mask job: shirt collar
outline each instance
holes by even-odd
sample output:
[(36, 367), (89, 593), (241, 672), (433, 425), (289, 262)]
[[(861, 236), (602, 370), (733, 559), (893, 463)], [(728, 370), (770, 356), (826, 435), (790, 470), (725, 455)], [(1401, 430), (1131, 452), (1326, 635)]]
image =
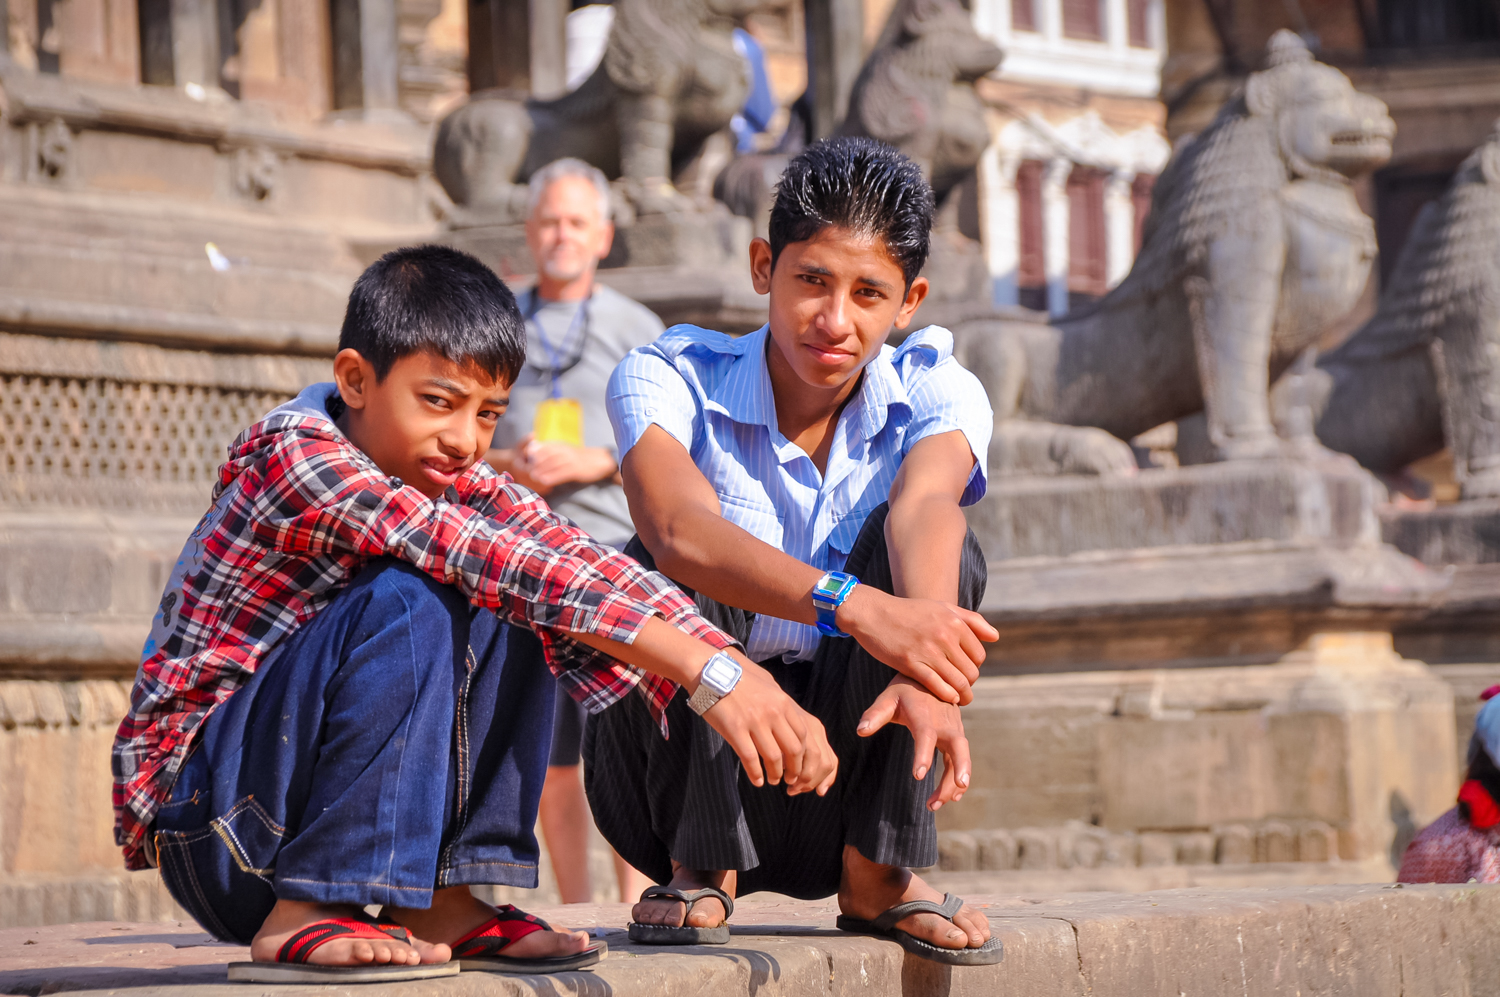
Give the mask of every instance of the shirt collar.
[(733, 355), (728, 373), (708, 395), (706, 407), (718, 412), (739, 423), (766, 425), (774, 430), (776, 426), (775, 406), (766, 361), (766, 346), (769, 333), (767, 325), (758, 330), (725, 344), (725, 351)]
[[(773, 445), (783, 462), (803, 452), (783, 437), (776, 423), (775, 405), (766, 359), (769, 325), (729, 343), (726, 351), (734, 355), (728, 373), (708, 395), (705, 406), (741, 424), (764, 425), (770, 430)], [(857, 407), (860, 434), (865, 441), (873, 439), (886, 425), (892, 408), (899, 408), (910, 414), (911, 402), (892, 360), (895, 349), (885, 345), (866, 366), (860, 390), (851, 403)]]

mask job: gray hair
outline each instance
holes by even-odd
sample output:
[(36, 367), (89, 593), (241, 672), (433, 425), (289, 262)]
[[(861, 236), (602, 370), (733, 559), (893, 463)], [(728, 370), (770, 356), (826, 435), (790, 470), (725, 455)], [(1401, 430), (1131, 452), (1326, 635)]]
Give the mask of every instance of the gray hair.
[(574, 177), (588, 180), (594, 187), (599, 197), (601, 216), (606, 221), (612, 217), (611, 193), (608, 181), (603, 172), (580, 159), (570, 157), (555, 160), (533, 174), (529, 181), (528, 216), (534, 213), (547, 187), (557, 180)]

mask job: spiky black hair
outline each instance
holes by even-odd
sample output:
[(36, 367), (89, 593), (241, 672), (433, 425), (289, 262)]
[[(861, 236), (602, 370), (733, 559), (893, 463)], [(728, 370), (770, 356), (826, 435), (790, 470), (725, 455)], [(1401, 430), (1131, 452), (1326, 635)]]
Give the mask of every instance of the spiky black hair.
[(773, 266), (787, 244), (811, 239), (824, 229), (835, 225), (861, 235), (880, 237), (902, 270), (908, 288), (922, 270), (928, 256), (934, 204), (933, 192), (917, 164), (890, 146), (871, 139), (843, 137), (820, 140), (790, 162), (777, 185), (768, 230)]

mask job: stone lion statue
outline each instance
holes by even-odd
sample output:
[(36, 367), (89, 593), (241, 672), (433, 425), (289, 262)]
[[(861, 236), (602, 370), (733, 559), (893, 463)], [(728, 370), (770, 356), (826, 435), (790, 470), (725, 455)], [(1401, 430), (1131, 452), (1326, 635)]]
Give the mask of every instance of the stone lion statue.
[(1321, 329), (1350, 309), (1364, 288), (1375, 252), (1373, 225), (1356, 203), (1350, 180), (1388, 160), (1395, 126), (1380, 101), (1355, 91), (1343, 73), (1315, 61), (1298, 36), (1282, 30), (1270, 41), (1267, 69), (1253, 74), (1204, 132), (1180, 151), (1157, 181), (1138, 259), (1123, 282), (1093, 306), (1049, 325), (989, 320), (967, 323), (960, 332), (959, 354), (987, 382), (998, 425), (990, 461), (999, 469), (1030, 473), (1126, 473), (1136, 465), (1125, 441), (1160, 424), (1204, 410), (1215, 459), (1266, 458), (1288, 452), (1272, 426), (1269, 384), (1316, 341)]
[[(940, 201), (973, 171), (990, 140), (983, 107), (972, 85), (1000, 64), (1003, 53), (975, 31), (969, 13), (955, 0), (906, 0), (897, 7), (881, 41), (863, 65), (853, 87), (847, 116), (836, 131), (836, 135), (872, 137), (896, 147), (923, 167)], [(769, 214), (772, 188), (797, 148), (785, 152), (739, 157), (719, 175), (714, 191), (735, 213), (760, 221), (759, 231), (764, 234), (764, 217)]]
[(701, 152), (707, 139), (725, 128), (747, 99), (750, 84), (748, 63), (733, 48), (733, 18), (754, 10), (761, 0), (618, 0), (614, 22), (601, 65), (577, 90), (557, 99), (520, 101), (505, 91), (482, 91), (442, 120), (435, 139), (434, 173), (455, 205), (498, 221), (521, 221), (526, 213), (525, 181), (545, 164), (569, 155), (588, 161), (622, 184), (623, 192), (639, 213), (675, 211), (690, 206), (671, 180)]
[(1465, 498), (1500, 496), (1500, 124), (1494, 134), (1461, 165), (1445, 195), (1420, 213), (1372, 319), (1343, 344), (1319, 360), (1319, 368), (1330, 380), (1326, 404), (1316, 424), (1317, 437), (1327, 446), (1351, 455), (1371, 470), (1391, 474), (1448, 445)]
[(897, 148), (923, 166), (939, 201), (974, 169), (990, 140), (984, 108), (972, 85), (1001, 64), (1002, 51), (975, 32), (970, 15), (956, 0), (912, 0), (899, 9), (887, 42), (876, 49), (865, 62), (853, 88), (847, 117), (837, 134), (875, 138)]

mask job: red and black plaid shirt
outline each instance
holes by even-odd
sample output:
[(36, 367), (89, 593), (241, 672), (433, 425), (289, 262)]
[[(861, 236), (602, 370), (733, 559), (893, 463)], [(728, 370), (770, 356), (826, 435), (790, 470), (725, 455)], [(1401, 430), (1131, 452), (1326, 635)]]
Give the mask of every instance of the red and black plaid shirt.
[(130, 868), (145, 868), (144, 839), (206, 717), (248, 680), (271, 649), (324, 608), (371, 557), (396, 556), (463, 592), (472, 600), (536, 631), (562, 688), (595, 712), (639, 687), (666, 734), (664, 711), (677, 687), (572, 640), (561, 631), (588, 633), (629, 644), (653, 614), (717, 648), (735, 643), (696, 613), (692, 602), (666, 579), (596, 541), (549, 510), (537, 495), (479, 462), (436, 501), (386, 475), (338, 431), (326, 412), (334, 385), (315, 385), (241, 434), (221, 468), (211, 508), (191, 535), (165, 591), (113, 749), (116, 836)]

